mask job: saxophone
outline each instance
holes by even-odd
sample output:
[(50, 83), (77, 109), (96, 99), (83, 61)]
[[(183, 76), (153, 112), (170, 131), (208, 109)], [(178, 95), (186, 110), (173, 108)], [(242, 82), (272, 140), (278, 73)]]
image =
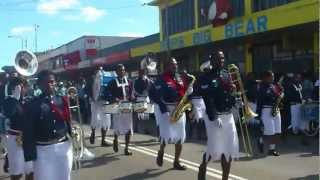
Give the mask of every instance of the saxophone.
[(272, 107), (271, 115), (274, 117), (280, 112), (280, 108), (281, 102), (284, 96), (283, 92), (282, 88), (283, 90), (282, 84), (284, 77), (285, 76), (283, 76), (279, 79), (278, 84), (280, 87), (282, 92), (280, 94), (277, 98), (275, 102)]
[[(190, 111), (192, 109), (192, 105), (190, 101), (188, 99), (188, 95), (186, 92), (183, 97), (181, 99), (178, 104), (175, 108), (171, 115), (170, 119), (171, 123), (176, 123), (182, 116), (184, 112), (188, 110)], [(187, 89), (192, 88), (193, 85), (196, 80), (195, 76), (188, 74), (188, 75), (191, 79), (191, 81), (188, 86)]]

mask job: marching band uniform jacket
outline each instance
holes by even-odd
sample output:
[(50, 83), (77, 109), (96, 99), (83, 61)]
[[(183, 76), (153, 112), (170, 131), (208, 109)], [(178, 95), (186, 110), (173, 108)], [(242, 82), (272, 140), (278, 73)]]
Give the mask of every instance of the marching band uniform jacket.
[(249, 102), (254, 102), (254, 104), (257, 100), (258, 88), (258, 83), (254, 80), (248, 80), (245, 85), (245, 88), (247, 92), (246, 93), (247, 98)]
[(21, 131), (22, 129), (23, 121), (26, 120), (25, 117), (24, 108), (21, 102), (16, 99), (12, 97), (9, 96), (5, 98), (5, 99), (3, 102), (3, 112), (6, 117), (10, 120), (10, 129), (17, 131)]
[(166, 72), (160, 76), (156, 81), (150, 90), (149, 93), (151, 100), (158, 104), (161, 112), (162, 113), (168, 112), (168, 110), (166, 106), (166, 103), (175, 103), (180, 101), (186, 90), (186, 86), (184, 81), (182, 79), (178, 74), (173, 75), (167, 72)]
[(54, 142), (51, 144), (62, 142), (67, 140), (67, 133), (71, 134), (70, 123), (69, 124), (70, 119), (69, 108), (67, 102), (65, 98), (60, 96), (49, 96), (41, 95), (33, 99), (30, 103), (26, 105), (26, 117), (27, 121), (24, 121), (22, 129), (23, 129), (23, 144), (25, 160), (28, 161), (36, 160), (37, 156), (36, 151), (36, 145), (41, 145), (40, 142)]
[(122, 100), (124, 99), (124, 95), (122, 87), (123, 86), (125, 87), (125, 91), (127, 98), (126, 96), (126, 100), (130, 101), (131, 99), (131, 93), (132, 89), (131, 87), (131, 83), (127, 78), (123, 78), (121, 79), (117, 77), (109, 82), (107, 88), (110, 103), (113, 103), (117, 101), (117, 99)]
[(216, 119), (218, 114), (219, 113), (230, 112), (232, 107), (235, 105), (235, 98), (232, 94), (232, 85), (230, 77), (227, 71), (223, 69), (222, 70), (214, 71), (211, 72), (206, 74), (201, 81), (203, 82), (200, 85), (200, 93), (202, 96), (204, 100), (206, 107), (206, 112), (208, 116), (208, 118), (212, 121)]
[(302, 85), (300, 83), (296, 82), (291, 82), (293, 83), (290, 83), (287, 90), (286, 91), (286, 98), (290, 104), (301, 104), (302, 102), (303, 97), (302, 96)]
[(148, 96), (148, 92), (152, 84), (153, 83), (151, 79), (147, 78), (144, 79), (140, 77), (136, 79), (133, 84), (133, 96), (136, 97), (140, 97), (138, 96), (143, 97)]
[(277, 98), (280, 94), (280, 90), (278, 86), (272, 83), (268, 83), (262, 82), (259, 88), (258, 95), (257, 104), (257, 108), (256, 112), (258, 115), (258, 117), (260, 117), (262, 112), (262, 108), (265, 107), (272, 107), (276, 101)]

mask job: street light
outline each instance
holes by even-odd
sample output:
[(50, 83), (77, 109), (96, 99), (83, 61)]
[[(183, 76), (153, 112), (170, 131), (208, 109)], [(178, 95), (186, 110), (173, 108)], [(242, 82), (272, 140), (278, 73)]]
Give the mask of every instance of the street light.
[(8, 38), (16, 38), (21, 40), (21, 51), (23, 48), (24, 44), (24, 40), (22, 36), (14, 35), (9, 35)]

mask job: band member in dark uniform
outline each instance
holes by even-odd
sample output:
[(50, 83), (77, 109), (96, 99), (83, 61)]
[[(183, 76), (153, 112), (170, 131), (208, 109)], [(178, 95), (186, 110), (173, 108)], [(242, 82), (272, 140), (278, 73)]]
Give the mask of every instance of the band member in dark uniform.
[(182, 145), (185, 141), (186, 135), (185, 129), (186, 123), (186, 117), (185, 112), (182, 116), (178, 121), (174, 123), (170, 122), (170, 118), (171, 114), (180, 100), (184, 95), (186, 91), (187, 86), (182, 79), (179, 73), (177, 73), (178, 67), (177, 61), (173, 57), (168, 64), (167, 70), (163, 73), (155, 83), (153, 87), (150, 91), (150, 97), (158, 106), (160, 110), (161, 114), (161, 118), (159, 119), (160, 141), (160, 150), (158, 151), (157, 162), (158, 167), (163, 165), (163, 160), (164, 152), (166, 144), (171, 143), (175, 144), (175, 155), (173, 167), (178, 170), (184, 170), (187, 168), (181, 165), (179, 161), (182, 149)]
[(236, 87), (232, 82), (229, 74), (227, 70), (223, 69), (224, 65), (224, 53), (221, 51), (215, 51), (209, 57), (212, 67), (212, 71), (207, 76), (205, 83), (201, 84), (200, 90), (206, 106), (206, 111), (205, 122), (208, 138), (206, 151), (203, 156), (203, 160), (199, 168), (198, 180), (204, 180), (206, 175), (207, 163), (212, 159), (213, 161), (220, 160), (222, 168), (222, 179), (227, 180), (230, 172), (232, 159), (239, 157), (239, 142), (233, 115), (231, 111), (236, 102), (233, 93)]
[[(258, 95), (257, 106), (257, 110), (258, 118), (261, 118), (264, 126), (264, 140), (268, 141), (269, 147), (269, 155), (279, 156), (279, 154), (276, 150), (276, 144), (279, 140), (279, 136), (281, 133), (281, 119), (280, 112), (274, 111), (275, 107), (278, 106), (277, 101), (278, 99), (283, 97), (283, 91), (279, 84), (273, 83), (274, 79), (274, 74), (270, 71), (265, 71), (262, 76), (262, 82), (259, 89)], [(262, 145), (264, 144), (260, 142)]]
[[(131, 84), (129, 80), (127, 79), (124, 65), (120, 64), (118, 64), (116, 68), (116, 72), (118, 77), (108, 83), (108, 87), (107, 88), (110, 94), (110, 103), (123, 103), (130, 102), (132, 98), (131, 97)], [(124, 154), (128, 156), (133, 154), (132, 153), (129, 149), (129, 145), (131, 136), (133, 133), (133, 129), (132, 112), (122, 112), (117, 114), (113, 114), (114, 135), (113, 148), (115, 152), (118, 152), (118, 136), (121, 135), (125, 135), (125, 145)]]
[(304, 101), (302, 94), (302, 87), (301, 80), (301, 76), (300, 74), (296, 74), (291, 82), (288, 84), (286, 92), (286, 98), (288, 102), (289, 104), (290, 102), (291, 121), (291, 124), (293, 132), (296, 134), (300, 131), (302, 131), (306, 129), (307, 124), (302, 119), (301, 108), (302, 110), (302, 104)]
[(8, 158), (10, 166), (9, 171), (10, 177), (11, 175), (11, 180), (19, 180), (25, 173), (25, 180), (33, 180), (33, 161), (25, 162), (23, 150), (22, 145), (22, 127), (24, 122), (29, 120), (25, 118), (25, 108), (22, 103), (23, 88), (23, 84), (21, 79), (15, 77), (10, 80), (8, 85), (6, 89), (7, 94), (3, 103), (3, 112), (5, 116), (9, 119), (9, 128), (7, 131), (6, 142), (8, 153)]
[(34, 161), (34, 177), (38, 180), (71, 180), (72, 161), (73, 157), (72, 145), (69, 138), (71, 133), (70, 122), (70, 113), (67, 99), (56, 94), (55, 89), (56, 82), (54, 74), (50, 71), (44, 70), (38, 74), (38, 78), (37, 82), (39, 85), (42, 92), (40, 96), (36, 97), (27, 105), (26, 116), (27, 120), (23, 126), (23, 144), (25, 160), (27, 161)]

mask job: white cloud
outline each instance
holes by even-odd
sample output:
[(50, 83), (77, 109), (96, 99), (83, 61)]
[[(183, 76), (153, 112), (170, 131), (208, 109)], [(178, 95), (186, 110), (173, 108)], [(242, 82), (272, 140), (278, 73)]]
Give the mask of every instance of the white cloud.
[(13, 35), (21, 35), (25, 33), (31, 32), (33, 31), (33, 27), (31, 26), (21, 26), (19, 27), (15, 27), (10, 30), (10, 34)]
[(123, 32), (119, 34), (118, 35), (118, 36), (127, 37), (142, 37), (146, 36), (142, 33), (130, 32)]
[(88, 6), (87, 7), (81, 8), (81, 10), (80, 14), (71, 14), (63, 16), (63, 19), (70, 21), (81, 21), (90, 22), (94, 22), (106, 15), (106, 11), (105, 10), (101, 10), (94, 7)]
[(94, 7), (89, 6), (82, 8), (81, 13), (81, 14), (86, 22), (93, 22), (104, 16), (107, 13), (103, 10), (101, 10)]
[(141, 2), (139, 3), (143, 3), (142, 4), (151, 2), (151, 0), (138, 0)]
[(37, 6), (37, 10), (41, 13), (47, 14), (50, 15), (57, 14), (59, 11), (64, 10), (70, 9), (75, 7), (78, 3), (79, 5), (79, 0), (40, 0), (40, 1)]

